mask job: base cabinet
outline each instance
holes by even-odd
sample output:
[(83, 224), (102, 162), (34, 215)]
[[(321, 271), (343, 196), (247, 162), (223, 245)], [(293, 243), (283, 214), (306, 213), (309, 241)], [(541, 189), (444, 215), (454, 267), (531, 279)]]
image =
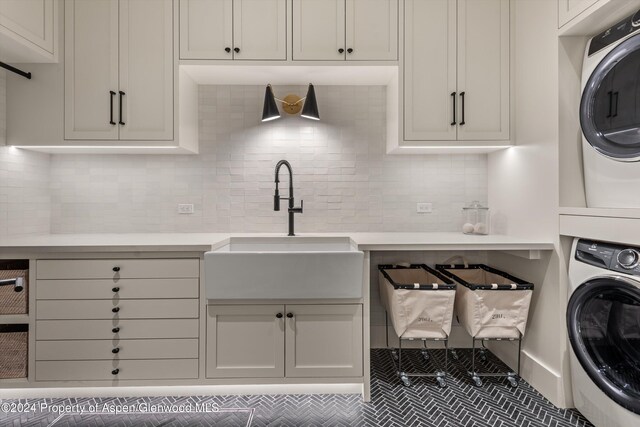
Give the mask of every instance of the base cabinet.
[(341, 304), (293, 305), (272, 304), (268, 305), (208, 305), (206, 372), (208, 378), (283, 378), (357, 377), (363, 374), (362, 304)]

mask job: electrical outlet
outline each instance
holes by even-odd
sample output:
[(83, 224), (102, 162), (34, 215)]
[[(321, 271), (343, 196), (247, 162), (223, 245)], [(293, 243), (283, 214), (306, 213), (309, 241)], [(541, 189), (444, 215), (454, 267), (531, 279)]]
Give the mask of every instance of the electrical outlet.
[(417, 203), (417, 205), (416, 212), (420, 214), (428, 213), (432, 213), (432, 203)]
[(192, 204), (178, 204), (178, 213), (181, 214), (193, 214), (194, 212), (194, 205)]

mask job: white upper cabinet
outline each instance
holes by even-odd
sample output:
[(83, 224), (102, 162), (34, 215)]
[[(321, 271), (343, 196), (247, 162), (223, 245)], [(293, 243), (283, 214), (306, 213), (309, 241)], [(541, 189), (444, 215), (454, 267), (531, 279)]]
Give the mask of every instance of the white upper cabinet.
[(67, 0), (65, 14), (65, 140), (173, 140), (174, 108), (173, 10), (172, 0)]
[(255, 60), (286, 60), (287, 48), (287, 4), (286, 0), (180, 0), (180, 59), (191, 59), (226, 60), (234, 59)]
[(173, 6), (171, 0), (120, 0), (119, 22), (120, 30), (119, 69), (119, 90), (118, 95), (122, 100), (120, 127), (120, 139), (129, 140), (173, 140), (174, 83), (173, 64)]
[(293, 60), (343, 60), (345, 56), (345, 0), (293, 0)]
[(398, 20), (398, 0), (293, 0), (293, 60), (397, 60)]
[(509, 0), (458, 0), (458, 63), (457, 88), (459, 97), (460, 117), (458, 127), (458, 140), (509, 140), (509, 120), (510, 114), (509, 91), (510, 87), (509, 44)]
[(58, 3), (54, 0), (0, 0), (0, 49), (2, 60), (8, 62), (57, 62)]
[(398, 2), (394, 0), (346, 0), (346, 44), (347, 60), (397, 60), (398, 28)]
[(233, 0), (180, 0), (180, 59), (233, 59)]
[(583, 12), (592, 5), (598, 1), (596, 0), (558, 0), (558, 19), (559, 27), (561, 27)]
[(90, 2), (77, 0), (66, 2), (65, 19), (65, 139), (91, 139), (114, 140), (119, 139), (118, 112), (118, 14), (118, 0), (95, 0)]
[(454, 123), (456, 96), (456, 67), (457, 11), (456, 0), (432, 0), (428, 1), (408, 0), (405, 3), (405, 42), (404, 77), (405, 86), (404, 111), (404, 140), (455, 140), (457, 133)]
[(510, 103), (510, 81), (509, 0), (405, 0), (405, 44), (403, 74), (404, 84), (403, 123), (404, 129), (403, 140), (410, 141), (496, 141), (509, 139)]

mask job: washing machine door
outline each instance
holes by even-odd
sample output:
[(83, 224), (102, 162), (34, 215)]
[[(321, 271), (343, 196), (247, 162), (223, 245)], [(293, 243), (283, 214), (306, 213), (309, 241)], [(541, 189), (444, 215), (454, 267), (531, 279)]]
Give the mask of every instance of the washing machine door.
[(567, 311), (567, 325), (571, 345), (580, 363), (590, 378), (604, 393), (621, 406), (640, 415), (640, 283), (617, 277), (594, 278), (580, 285), (570, 298)]
[(605, 56), (592, 73), (583, 90), (580, 108), (580, 120), (583, 133), (586, 140), (596, 151), (605, 156), (620, 161), (640, 161), (640, 34), (636, 34), (621, 43)]

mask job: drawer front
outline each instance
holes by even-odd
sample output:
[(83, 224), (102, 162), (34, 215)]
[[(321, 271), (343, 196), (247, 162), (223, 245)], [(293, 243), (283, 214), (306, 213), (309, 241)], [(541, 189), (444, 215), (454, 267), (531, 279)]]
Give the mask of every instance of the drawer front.
[(36, 341), (36, 360), (41, 361), (101, 360), (109, 360), (118, 359), (122, 360), (139, 359), (198, 359), (198, 339), (156, 339), (130, 340), (116, 339), (114, 340), (94, 340), (42, 341)]
[[(36, 325), (36, 340), (67, 340), (134, 339), (161, 338), (199, 338), (199, 319), (168, 319), (136, 320), (116, 320), (37, 320)], [(115, 327), (119, 329), (117, 333), (112, 332)]]
[(67, 279), (49, 280), (44, 279), (37, 282), (37, 299), (48, 299), (52, 300), (67, 299), (111, 299), (115, 297), (122, 299), (167, 298), (199, 298), (199, 282), (197, 278), (174, 278), (172, 279), (79, 279), (71, 280)]
[(62, 319), (147, 319), (198, 318), (198, 299), (168, 299), (146, 300), (122, 300), (114, 299), (112, 300), (38, 300), (36, 307), (36, 316), (37, 320)]
[(145, 278), (199, 278), (199, 259), (102, 259), (98, 260), (88, 259), (84, 260), (37, 260), (37, 279), (104, 279)]
[[(198, 359), (167, 359), (163, 360), (122, 360), (118, 361), (100, 360), (65, 361), (36, 361), (36, 381), (61, 381), (104, 380), (141, 380), (164, 379), (194, 379), (198, 377)], [(112, 372), (117, 369), (117, 374)]]

